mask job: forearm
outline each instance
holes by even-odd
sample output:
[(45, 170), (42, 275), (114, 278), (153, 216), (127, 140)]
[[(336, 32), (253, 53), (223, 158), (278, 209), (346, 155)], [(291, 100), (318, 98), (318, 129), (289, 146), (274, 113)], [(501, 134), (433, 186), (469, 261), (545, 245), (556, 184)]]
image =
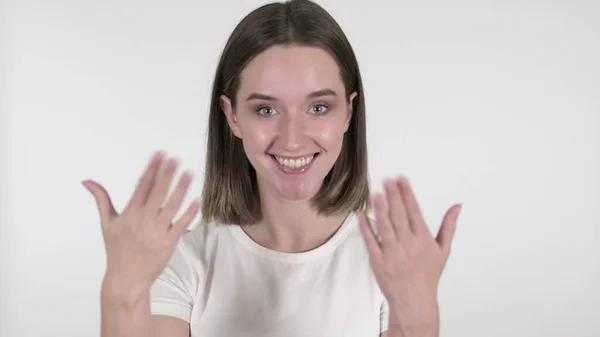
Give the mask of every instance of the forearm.
[(150, 335), (148, 330), (151, 316), (149, 291), (130, 296), (124, 296), (107, 285), (103, 285), (101, 296), (101, 337), (146, 337)]
[(388, 324), (388, 328), (386, 337), (439, 337), (439, 312), (437, 306), (431, 308), (428, 312), (419, 317), (410, 317), (396, 310), (392, 307), (390, 307), (390, 314)]

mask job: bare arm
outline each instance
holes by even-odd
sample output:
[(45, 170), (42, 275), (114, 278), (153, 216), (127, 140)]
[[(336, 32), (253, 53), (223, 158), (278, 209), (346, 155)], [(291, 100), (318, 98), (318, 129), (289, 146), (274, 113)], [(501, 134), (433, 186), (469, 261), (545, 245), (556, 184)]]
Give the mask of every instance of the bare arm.
[(189, 324), (185, 321), (178, 318), (162, 315), (151, 315), (150, 306), (150, 298), (149, 293), (145, 293), (144, 295), (127, 299), (104, 287), (101, 300), (101, 337), (190, 337), (190, 331)]
[(152, 334), (149, 335), (155, 337), (190, 337), (190, 327), (188, 323), (181, 319), (173, 317), (159, 315), (155, 315), (151, 317), (151, 322), (150, 326), (152, 330)]
[(85, 187), (94, 196), (98, 208), (107, 257), (107, 265), (101, 293), (101, 337), (188, 337), (190, 333), (186, 322), (180, 319), (151, 316), (150, 299), (150, 289), (167, 266), (183, 234), (200, 209), (200, 202), (196, 199), (179, 219), (175, 219), (193, 178), (191, 172), (184, 172), (171, 196), (168, 191), (179, 163), (174, 159), (165, 160), (165, 153), (156, 153), (150, 161), (125, 209), (121, 213), (117, 212), (106, 189), (92, 180), (86, 180), (82, 182)]
[(437, 300), (439, 281), (448, 259), (458, 217), (462, 207), (460, 204), (453, 205), (446, 213), (436, 237), (434, 237), (426, 224), (418, 202), (410, 184), (406, 178), (385, 181), (385, 195), (379, 193), (375, 198), (374, 204), (376, 219), (376, 232), (372, 227), (369, 219), (365, 212), (359, 212), (360, 228), (366, 243), (372, 268), (378, 283), (389, 307), (389, 318), (387, 333), (382, 333), (381, 337), (439, 337), (439, 312)]

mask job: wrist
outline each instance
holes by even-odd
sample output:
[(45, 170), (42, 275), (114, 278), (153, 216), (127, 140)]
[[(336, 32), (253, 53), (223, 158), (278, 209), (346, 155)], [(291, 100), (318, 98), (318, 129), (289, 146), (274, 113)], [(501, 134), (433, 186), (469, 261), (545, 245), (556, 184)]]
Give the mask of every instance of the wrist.
[(389, 311), (389, 328), (391, 333), (390, 337), (394, 336), (411, 337), (435, 337), (439, 336), (439, 312), (437, 302), (433, 302), (422, 305), (418, 308), (411, 308), (408, 311), (405, 307), (397, 306), (390, 304)]
[(149, 299), (150, 289), (151, 285), (132, 285), (113, 275), (106, 274), (103, 280), (101, 288), (101, 298), (102, 302), (113, 307), (120, 307), (124, 308), (137, 306), (140, 303)]

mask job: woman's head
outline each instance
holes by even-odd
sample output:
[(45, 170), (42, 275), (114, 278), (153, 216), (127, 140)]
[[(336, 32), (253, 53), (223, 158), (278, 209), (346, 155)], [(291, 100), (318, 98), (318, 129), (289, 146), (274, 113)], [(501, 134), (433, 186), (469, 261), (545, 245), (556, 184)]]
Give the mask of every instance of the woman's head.
[(213, 85), (209, 120), (208, 141), (203, 199), (203, 220), (245, 224), (255, 223), (261, 219), (261, 195), (267, 194), (279, 198), (309, 201), (320, 214), (338, 214), (367, 207), (369, 198), (364, 97), (359, 68), (353, 51), (340, 27), (326, 11), (314, 2), (293, 0), (285, 3), (273, 3), (260, 7), (242, 19), (231, 35), (221, 56)]

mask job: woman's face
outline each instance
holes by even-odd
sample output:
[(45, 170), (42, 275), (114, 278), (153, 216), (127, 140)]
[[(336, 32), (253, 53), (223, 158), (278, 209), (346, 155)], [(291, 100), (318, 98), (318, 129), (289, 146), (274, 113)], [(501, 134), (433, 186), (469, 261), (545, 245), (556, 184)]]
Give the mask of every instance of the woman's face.
[(337, 63), (327, 52), (320, 48), (300, 46), (275, 46), (256, 56), (242, 71), (234, 112), (228, 97), (221, 96), (221, 106), (235, 135), (241, 139), (247, 156), (256, 171), (260, 191), (286, 200), (309, 200), (318, 192), (325, 177), (329, 172), (340, 154), (344, 135), (348, 129), (352, 115), (352, 101), (357, 93), (345, 98), (345, 89)]

